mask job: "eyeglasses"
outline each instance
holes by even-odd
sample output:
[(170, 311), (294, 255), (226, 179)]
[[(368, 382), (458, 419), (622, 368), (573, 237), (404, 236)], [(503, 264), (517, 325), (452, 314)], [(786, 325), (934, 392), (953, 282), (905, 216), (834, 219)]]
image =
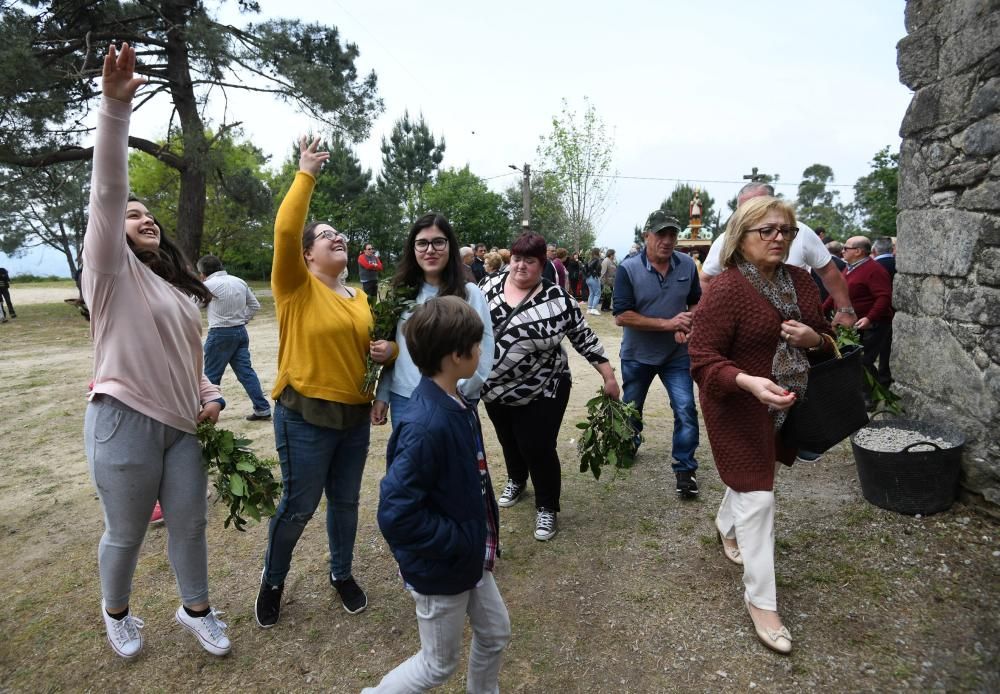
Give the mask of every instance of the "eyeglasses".
[(321, 231), (315, 233), (315, 239), (320, 239), (333, 240), (337, 238), (343, 239), (346, 244), (346, 236), (335, 231), (331, 229), (325, 229)]
[(792, 226), (776, 226), (770, 225), (752, 229), (748, 229), (746, 233), (753, 232), (757, 232), (763, 241), (769, 241), (774, 240), (779, 232), (785, 240), (790, 240), (794, 239), (799, 229)]
[(444, 251), (448, 246), (448, 237), (436, 237), (432, 239), (419, 239), (414, 242), (414, 248), (419, 252), (426, 253), (429, 247), (431, 247), (436, 251)]

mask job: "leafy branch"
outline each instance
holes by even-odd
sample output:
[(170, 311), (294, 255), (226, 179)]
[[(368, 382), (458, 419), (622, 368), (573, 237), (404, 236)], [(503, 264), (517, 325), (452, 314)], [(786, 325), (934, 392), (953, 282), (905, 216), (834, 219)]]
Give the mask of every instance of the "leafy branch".
[[(869, 369), (863, 368), (864, 376), (871, 395), (872, 402), (875, 406), (875, 411), (887, 411), (896, 415), (903, 414), (904, 410), (899, 396), (877, 381)], [(849, 346), (856, 346), (863, 349), (858, 331), (853, 327), (835, 325), (836, 335), (836, 345), (839, 350)]]
[(243, 514), (258, 522), (265, 516), (273, 516), (282, 485), (280, 481), (275, 479), (272, 469), (275, 464), (273, 460), (260, 460), (248, 447), (252, 440), (236, 437), (231, 431), (219, 429), (208, 419), (198, 425), (197, 435), (202, 447), (202, 458), (208, 472), (217, 472), (214, 484), (218, 499), (228, 506), (229, 514), (224, 523), (224, 527), (228, 528), (231, 522), (239, 531), (244, 531), (248, 521)]
[[(368, 300), (374, 316), (373, 327), (370, 333), (371, 340), (392, 340), (395, 336), (396, 327), (401, 316), (415, 306), (416, 289), (408, 286), (399, 286), (387, 290), (381, 300), (369, 295)], [(375, 362), (369, 353), (366, 358), (366, 369), (361, 391), (370, 394), (374, 393), (375, 388), (382, 371), (383, 365)]]
[(600, 478), (602, 464), (609, 464), (618, 469), (628, 469), (634, 464), (636, 451), (635, 438), (637, 431), (632, 421), (641, 421), (641, 415), (633, 403), (627, 403), (611, 398), (600, 389), (597, 396), (587, 402), (588, 417), (586, 422), (580, 422), (575, 426), (583, 431), (576, 445), (580, 456), (580, 472), (586, 472), (589, 467), (596, 480)]

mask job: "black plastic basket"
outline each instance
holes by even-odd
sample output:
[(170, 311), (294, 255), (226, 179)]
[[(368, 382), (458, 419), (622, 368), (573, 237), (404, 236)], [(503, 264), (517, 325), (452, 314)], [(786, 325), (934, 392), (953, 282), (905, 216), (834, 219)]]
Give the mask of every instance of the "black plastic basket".
[[(930, 438), (939, 438), (956, 444), (946, 449), (930, 441), (914, 443), (897, 452), (883, 452), (867, 449), (856, 442), (857, 433), (850, 436), (863, 496), (871, 503), (882, 508), (904, 514), (920, 514), (927, 515), (948, 510), (957, 496), (965, 438), (962, 433), (950, 427), (911, 419), (892, 419), (871, 422), (866, 428), (872, 429), (890, 427), (909, 429)], [(917, 446), (932, 446), (931, 450), (914, 451)]]

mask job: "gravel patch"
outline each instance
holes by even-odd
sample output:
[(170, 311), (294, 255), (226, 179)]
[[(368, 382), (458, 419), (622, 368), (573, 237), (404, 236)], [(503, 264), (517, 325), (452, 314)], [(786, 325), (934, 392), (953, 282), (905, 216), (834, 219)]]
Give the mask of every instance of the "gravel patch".
[[(877, 452), (900, 452), (909, 445), (924, 442), (929, 442), (935, 444), (944, 450), (956, 447), (958, 443), (910, 429), (886, 426), (874, 428), (864, 428), (858, 431), (854, 439), (855, 443), (865, 449)], [(932, 445), (921, 445), (911, 448), (909, 452), (924, 452), (936, 450)]]

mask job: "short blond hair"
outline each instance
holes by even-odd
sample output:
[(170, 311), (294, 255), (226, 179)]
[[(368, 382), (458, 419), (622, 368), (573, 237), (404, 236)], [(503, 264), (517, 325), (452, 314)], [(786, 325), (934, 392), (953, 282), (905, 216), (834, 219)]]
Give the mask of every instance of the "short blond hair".
[(491, 273), (496, 271), (501, 267), (502, 263), (501, 255), (497, 252), (491, 252), (486, 254), (484, 261), (485, 269)]
[[(723, 268), (734, 266), (745, 259), (740, 249), (741, 241), (744, 234), (767, 216), (770, 212), (777, 211), (784, 215), (786, 223), (792, 226), (796, 224), (794, 209), (784, 201), (770, 196), (758, 196), (748, 200), (738, 207), (727, 224), (725, 240), (720, 254), (719, 261)], [(784, 256), (782, 260), (787, 260), (790, 242), (786, 247)]]

